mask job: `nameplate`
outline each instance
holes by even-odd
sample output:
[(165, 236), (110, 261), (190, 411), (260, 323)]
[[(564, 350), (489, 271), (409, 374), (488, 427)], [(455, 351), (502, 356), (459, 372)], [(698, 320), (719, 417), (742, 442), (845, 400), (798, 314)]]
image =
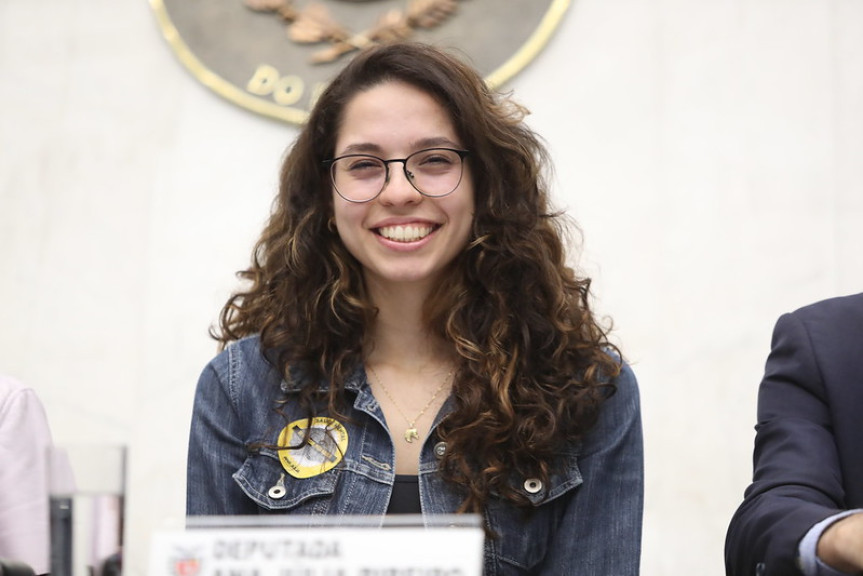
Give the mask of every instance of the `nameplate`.
[(215, 528), (155, 532), (151, 541), (149, 576), (478, 576), (482, 575), (483, 531), (478, 526), (448, 527), (397, 526), (381, 528), (355, 527), (315, 527)]

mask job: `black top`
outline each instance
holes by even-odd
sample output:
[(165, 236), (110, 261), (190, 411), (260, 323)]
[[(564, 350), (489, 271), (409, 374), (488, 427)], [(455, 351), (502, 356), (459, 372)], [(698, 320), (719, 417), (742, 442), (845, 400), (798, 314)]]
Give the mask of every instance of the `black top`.
[(420, 514), (421, 510), (419, 490), (418, 476), (414, 475), (396, 475), (391, 498), (387, 510), (387, 514)]

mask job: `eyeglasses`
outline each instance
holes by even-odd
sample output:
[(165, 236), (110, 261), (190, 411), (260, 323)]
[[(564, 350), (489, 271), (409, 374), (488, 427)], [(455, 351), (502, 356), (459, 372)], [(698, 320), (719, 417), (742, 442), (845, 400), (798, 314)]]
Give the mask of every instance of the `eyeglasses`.
[(402, 163), (405, 176), (409, 183), (421, 194), (428, 197), (441, 197), (452, 193), (460, 184), (463, 173), (463, 159), (469, 155), (469, 151), (446, 148), (430, 148), (414, 152), (405, 158), (385, 160), (375, 156), (366, 154), (350, 154), (324, 161), (324, 165), (329, 165), (332, 181), (337, 194), (347, 201), (355, 203), (369, 202), (379, 196), (389, 181), (389, 164), (396, 162)]

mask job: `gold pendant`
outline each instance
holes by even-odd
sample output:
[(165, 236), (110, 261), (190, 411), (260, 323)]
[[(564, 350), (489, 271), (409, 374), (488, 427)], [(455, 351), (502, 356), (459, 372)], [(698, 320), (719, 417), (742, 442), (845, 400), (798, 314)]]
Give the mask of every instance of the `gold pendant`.
[(413, 441), (418, 439), (419, 437), (417, 429), (414, 427), (406, 430), (404, 435), (405, 441), (409, 443), (413, 443)]

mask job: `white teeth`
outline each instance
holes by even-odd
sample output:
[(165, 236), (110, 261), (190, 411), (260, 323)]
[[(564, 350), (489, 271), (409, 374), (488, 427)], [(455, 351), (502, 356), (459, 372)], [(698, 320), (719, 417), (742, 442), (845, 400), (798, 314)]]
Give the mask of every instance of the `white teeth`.
[(379, 233), (386, 238), (391, 240), (403, 242), (410, 242), (419, 240), (430, 234), (433, 230), (433, 226), (427, 225), (408, 225), (406, 226), (389, 226), (380, 228)]

